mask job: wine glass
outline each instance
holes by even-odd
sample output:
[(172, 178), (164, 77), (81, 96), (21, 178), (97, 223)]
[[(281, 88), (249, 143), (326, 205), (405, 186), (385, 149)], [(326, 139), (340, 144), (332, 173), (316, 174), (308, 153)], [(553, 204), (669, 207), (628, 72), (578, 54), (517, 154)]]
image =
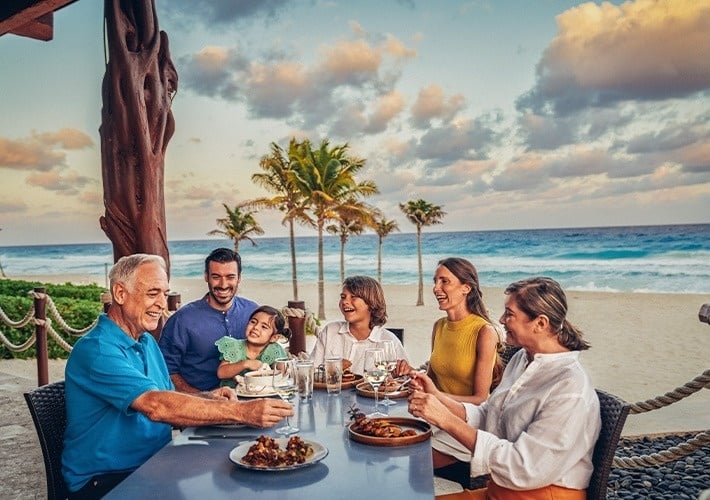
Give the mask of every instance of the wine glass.
[[(395, 349), (394, 342), (390, 340), (385, 340), (377, 344), (378, 348), (382, 348), (384, 355), (384, 363), (387, 374), (386, 380), (388, 378), (392, 378), (391, 376), (396, 367), (397, 361), (396, 351)], [(389, 406), (397, 404), (397, 403), (389, 398), (389, 393), (385, 387), (383, 390), (384, 398), (381, 404), (385, 406)]]
[[(274, 362), (273, 369), (273, 387), (275, 391), (281, 399), (290, 403), (293, 399), (297, 390), (297, 382), (296, 361), (288, 358), (279, 358)], [(289, 418), (287, 415), (285, 425), (275, 430), (277, 433), (287, 435), (295, 433), (299, 431), (299, 429), (290, 425)]]
[(366, 416), (369, 417), (382, 417), (387, 415), (378, 411), (379, 398), (378, 393), (379, 386), (384, 382), (386, 375), (384, 357), (384, 351), (380, 348), (373, 348), (365, 350), (364, 361), (364, 377), (372, 386), (375, 393), (375, 403), (374, 412)]

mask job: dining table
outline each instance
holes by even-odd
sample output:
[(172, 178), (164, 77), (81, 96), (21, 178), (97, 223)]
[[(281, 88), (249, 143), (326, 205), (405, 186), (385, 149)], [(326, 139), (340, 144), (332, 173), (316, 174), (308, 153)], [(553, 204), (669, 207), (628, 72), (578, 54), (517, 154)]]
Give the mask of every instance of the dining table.
[[(308, 499), (370, 500), (377, 499), (434, 499), (434, 485), (430, 437), (409, 444), (384, 446), (353, 440), (350, 429), (352, 407), (368, 414), (374, 411), (374, 399), (364, 391), (357, 391), (354, 387), (341, 390), (341, 394), (329, 394), (324, 390), (315, 390), (310, 401), (294, 401), (294, 415), (290, 420), (299, 430), (295, 435), (308, 442), (314, 442), (325, 456), (317, 462), (292, 470), (277, 468), (262, 471), (244, 467), (230, 458), (232, 450), (246, 447), (261, 435), (278, 438), (276, 430), (281, 424), (267, 429), (242, 426), (216, 426), (187, 428), (175, 434), (172, 440), (110, 492), (105, 499), (141, 498), (192, 499), (257, 498), (261, 500)], [(396, 404), (386, 407), (380, 404), (378, 408), (395, 420), (402, 417), (413, 418), (407, 413), (407, 398), (393, 399)]]

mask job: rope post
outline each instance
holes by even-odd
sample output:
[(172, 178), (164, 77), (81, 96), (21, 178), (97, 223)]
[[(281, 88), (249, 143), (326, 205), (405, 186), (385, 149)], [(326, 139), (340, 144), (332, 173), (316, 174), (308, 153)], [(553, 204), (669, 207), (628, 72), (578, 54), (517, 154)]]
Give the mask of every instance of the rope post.
[(34, 305), (36, 345), (36, 349), (38, 381), (38, 387), (49, 384), (48, 369), (48, 357), (47, 336), (46, 313), (46, 304), (47, 300), (44, 287), (34, 287)]
[(176, 311), (180, 308), (181, 304), (181, 295), (176, 292), (168, 292), (167, 303), (168, 311), (172, 312)]
[(288, 301), (288, 308), (304, 310), (304, 313), (302, 317), (287, 316), (289, 328), (291, 331), (291, 336), (289, 342), (289, 353), (294, 356), (306, 351), (304, 326), (305, 324), (305, 301)]
[(108, 311), (111, 305), (112, 301), (112, 297), (110, 292), (109, 291), (101, 292), (100, 299), (103, 305), (103, 311), (104, 313), (108, 313)]

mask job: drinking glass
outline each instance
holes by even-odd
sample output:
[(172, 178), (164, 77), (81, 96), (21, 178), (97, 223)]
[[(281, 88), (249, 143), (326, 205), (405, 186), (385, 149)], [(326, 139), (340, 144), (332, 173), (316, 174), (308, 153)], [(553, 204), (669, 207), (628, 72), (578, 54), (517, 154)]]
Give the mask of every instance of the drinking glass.
[[(297, 391), (297, 374), (296, 361), (288, 358), (279, 358), (274, 362), (273, 369), (273, 386), (276, 393), (285, 401), (291, 403)], [(277, 433), (287, 435), (295, 433), (299, 431), (299, 429), (290, 425), (289, 418), (287, 415), (285, 425), (275, 430)]]
[(298, 391), (299, 397), (301, 402), (306, 402), (311, 401), (313, 394), (313, 387), (315, 370), (313, 361), (307, 360), (298, 360), (296, 363)]
[(374, 348), (365, 350), (364, 361), (364, 376), (373, 388), (375, 395), (375, 403), (374, 412), (366, 416), (369, 417), (382, 417), (387, 415), (378, 411), (379, 400), (378, 395), (379, 386), (384, 382), (386, 375), (384, 357), (384, 351), (380, 348)]
[[(394, 342), (390, 340), (386, 340), (378, 343), (377, 346), (383, 350), (384, 354), (385, 369), (387, 373), (386, 381), (392, 374), (396, 367), (397, 361), (396, 351), (395, 349)], [(389, 406), (397, 404), (397, 403), (389, 398), (389, 394), (385, 386), (383, 390), (384, 398), (381, 404), (385, 406)]]
[(342, 386), (342, 358), (338, 356), (339, 357), (329, 357), (325, 358), (325, 381), (328, 394), (340, 394)]

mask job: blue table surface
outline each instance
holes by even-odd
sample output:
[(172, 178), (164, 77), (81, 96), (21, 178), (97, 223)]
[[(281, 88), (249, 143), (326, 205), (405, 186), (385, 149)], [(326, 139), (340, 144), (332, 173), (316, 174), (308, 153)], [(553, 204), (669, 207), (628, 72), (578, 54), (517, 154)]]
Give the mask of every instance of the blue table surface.
[[(237, 430), (220, 428), (216, 432), (250, 436), (243, 439), (189, 440), (189, 436), (198, 433), (212, 432), (213, 428), (186, 429), (105, 497), (109, 499), (142, 498), (198, 499), (245, 498), (274, 499), (282, 500), (291, 498), (328, 499), (433, 499), (434, 493), (430, 440), (406, 446), (385, 447), (362, 444), (350, 439), (347, 427), (350, 423), (349, 409), (353, 403), (365, 413), (373, 411), (375, 400), (357, 395), (354, 389), (348, 389), (337, 395), (328, 395), (325, 391), (315, 390), (312, 402), (294, 402), (296, 415), (290, 421), (300, 429), (297, 435), (306, 440), (315, 441), (328, 448), (328, 455), (317, 464), (296, 470), (273, 472), (248, 470), (233, 464), (229, 458), (229, 452), (241, 442), (252, 441), (254, 435), (280, 436), (275, 433), (275, 428), (265, 429), (243, 428)], [(396, 399), (397, 404), (385, 410), (392, 416), (412, 416), (407, 413), (407, 399)]]

